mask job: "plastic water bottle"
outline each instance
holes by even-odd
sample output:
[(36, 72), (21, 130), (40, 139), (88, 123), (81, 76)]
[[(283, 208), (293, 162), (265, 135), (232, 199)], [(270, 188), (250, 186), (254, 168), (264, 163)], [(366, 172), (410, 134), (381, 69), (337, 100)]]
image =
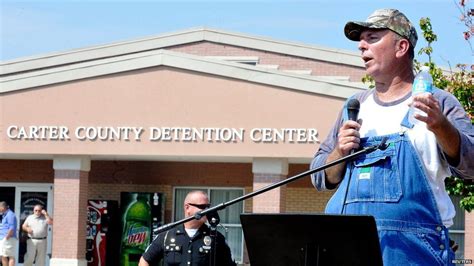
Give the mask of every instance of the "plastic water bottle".
[[(429, 72), (429, 66), (422, 66), (419, 73), (415, 77), (413, 84), (412, 91), (412, 97), (422, 94), (432, 94), (432, 88), (433, 80)], [(410, 108), (410, 116), (409, 116), (411, 123), (415, 124), (425, 124), (425, 123), (415, 118), (414, 115), (417, 114), (424, 116), (427, 116), (427, 114), (421, 110), (412, 106)]]

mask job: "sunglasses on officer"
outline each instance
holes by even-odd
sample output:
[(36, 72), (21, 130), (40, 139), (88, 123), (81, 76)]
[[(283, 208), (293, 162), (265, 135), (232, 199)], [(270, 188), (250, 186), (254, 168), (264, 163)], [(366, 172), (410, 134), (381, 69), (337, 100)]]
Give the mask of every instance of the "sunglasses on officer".
[(186, 203), (189, 204), (191, 206), (201, 209), (201, 210), (209, 208), (211, 204), (200, 204)]

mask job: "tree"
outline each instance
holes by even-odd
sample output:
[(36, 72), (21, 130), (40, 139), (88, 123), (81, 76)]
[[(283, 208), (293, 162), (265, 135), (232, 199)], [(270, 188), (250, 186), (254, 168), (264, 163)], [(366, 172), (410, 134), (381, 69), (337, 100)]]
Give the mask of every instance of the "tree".
[(472, 22), (472, 18), (474, 15), (474, 9), (468, 7), (466, 4), (467, 1), (463, 0), (459, 0), (461, 1), (459, 3), (455, 2), (456, 6), (460, 12), (460, 21), (463, 22), (466, 27), (466, 29), (463, 33), (464, 38), (468, 43), (471, 49), (471, 52), (473, 52), (473, 48), (470, 42), (470, 38), (474, 35), (474, 28)]

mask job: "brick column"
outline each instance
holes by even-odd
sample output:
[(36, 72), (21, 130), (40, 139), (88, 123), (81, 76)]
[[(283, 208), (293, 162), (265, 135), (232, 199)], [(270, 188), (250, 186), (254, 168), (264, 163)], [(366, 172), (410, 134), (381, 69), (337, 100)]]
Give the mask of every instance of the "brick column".
[(465, 254), (464, 258), (466, 259), (470, 259), (474, 260), (474, 212), (469, 213), (466, 210), (465, 215), (465, 238), (464, 236), (465, 241), (464, 254)]
[(87, 208), (88, 186), (88, 177), (90, 169), (90, 160), (88, 157), (76, 156), (65, 156), (54, 159), (53, 167), (55, 171), (54, 182), (54, 216), (53, 235), (52, 258), (50, 262), (50, 266), (87, 266), (87, 261), (85, 260), (86, 246), (86, 224)]
[[(288, 159), (279, 159), (259, 158), (253, 160), (252, 171), (254, 175), (253, 184), (253, 190), (255, 191), (264, 187), (282, 180), (286, 178), (288, 174)], [(283, 213), (286, 209), (286, 192), (287, 190), (286, 185), (266, 192), (254, 197), (253, 200), (253, 213)]]

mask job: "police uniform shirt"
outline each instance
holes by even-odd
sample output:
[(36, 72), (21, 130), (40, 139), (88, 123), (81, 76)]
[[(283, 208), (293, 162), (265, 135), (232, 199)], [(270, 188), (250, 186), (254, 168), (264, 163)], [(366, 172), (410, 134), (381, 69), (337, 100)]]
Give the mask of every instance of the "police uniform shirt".
[[(157, 265), (163, 259), (164, 265), (167, 266), (175, 265), (186, 266), (190, 265), (193, 266), (209, 265), (212, 243), (210, 236), (210, 230), (207, 225), (202, 225), (193, 237), (189, 237), (185, 230), (183, 224), (166, 232), (161, 233), (146, 250), (142, 257), (151, 265)], [(232, 260), (230, 249), (226, 243), (224, 237), (221, 233), (217, 232), (216, 240), (217, 240), (216, 266), (225, 266), (236, 265)]]

